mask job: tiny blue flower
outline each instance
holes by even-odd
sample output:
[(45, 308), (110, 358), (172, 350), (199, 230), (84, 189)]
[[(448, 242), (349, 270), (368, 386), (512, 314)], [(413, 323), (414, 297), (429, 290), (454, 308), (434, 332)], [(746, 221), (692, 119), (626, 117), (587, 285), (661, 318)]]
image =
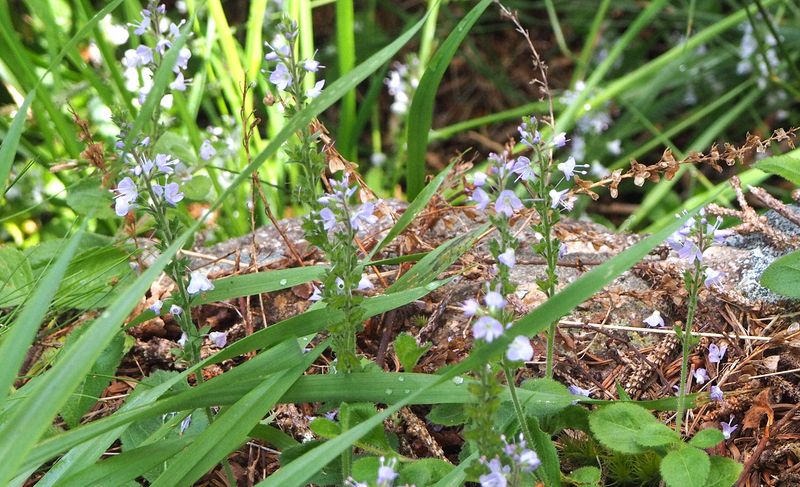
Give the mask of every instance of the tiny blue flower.
[(730, 439), (731, 435), (738, 427), (738, 425), (733, 424), (734, 415), (730, 415), (729, 422), (721, 422), (722, 432), (725, 439)]
[(514, 268), (516, 261), (515, 252), (513, 248), (507, 248), (503, 253), (498, 256), (498, 260), (508, 268)]
[(209, 340), (218, 348), (224, 348), (227, 343), (227, 332), (211, 332), (208, 336)]
[(724, 396), (723, 392), (720, 387), (713, 385), (715, 386), (711, 386), (710, 395), (710, 399), (714, 401), (722, 401)]
[(503, 333), (504, 329), (503, 325), (496, 319), (490, 316), (483, 316), (478, 318), (473, 325), (473, 335), (475, 339), (481, 339), (489, 343), (496, 339)]
[(705, 368), (699, 368), (694, 371), (693, 375), (695, 379), (698, 384), (703, 384), (710, 379)]
[(291, 74), (285, 64), (281, 62), (277, 64), (276, 69), (270, 73), (269, 81), (273, 84), (279, 89), (285, 91), (293, 79)]
[(713, 343), (709, 345), (709, 356), (708, 360), (712, 363), (720, 363), (722, 359), (723, 359), (727, 349), (727, 345), (724, 344), (719, 346)]
[(511, 217), (515, 211), (525, 207), (517, 196), (512, 190), (503, 190), (498, 196), (495, 206), (495, 210), (497, 213), (505, 215), (507, 217)]
[(659, 311), (655, 310), (652, 314), (643, 320), (646, 325), (653, 328), (660, 328), (665, 326), (665, 323)]

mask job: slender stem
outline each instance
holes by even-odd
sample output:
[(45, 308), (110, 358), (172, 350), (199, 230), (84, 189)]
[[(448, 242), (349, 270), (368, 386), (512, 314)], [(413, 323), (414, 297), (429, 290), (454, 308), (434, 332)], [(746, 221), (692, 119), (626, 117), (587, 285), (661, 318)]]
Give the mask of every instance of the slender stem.
[(685, 324), (681, 338), (682, 344), (682, 357), (678, 399), (678, 405), (676, 415), (676, 432), (680, 433), (686, 409), (685, 399), (688, 374), (688, 366), (689, 354), (692, 344), (692, 337), (691, 332), (697, 306), (699, 289), (702, 276), (702, 265), (699, 260), (696, 260), (690, 289), (686, 323)]
[(503, 368), (506, 378), (515, 412), (526, 442), (530, 445), (533, 444), (533, 439), (528, 427), (525, 415), (516, 392), (515, 380), (511, 370), (505, 361), (503, 361)]

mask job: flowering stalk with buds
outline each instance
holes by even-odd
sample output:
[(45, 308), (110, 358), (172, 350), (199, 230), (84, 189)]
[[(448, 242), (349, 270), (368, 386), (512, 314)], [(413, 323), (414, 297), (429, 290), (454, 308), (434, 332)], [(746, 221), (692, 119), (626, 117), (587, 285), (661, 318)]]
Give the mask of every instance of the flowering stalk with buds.
[[(684, 284), (688, 294), (687, 317), (683, 330), (676, 326), (675, 330), (682, 343), (682, 357), (680, 379), (678, 390), (678, 403), (676, 419), (676, 431), (680, 433), (682, 423), (686, 408), (685, 401), (688, 372), (688, 362), (690, 349), (699, 342), (691, 332), (697, 308), (699, 294), (703, 287), (709, 287), (719, 284), (723, 274), (707, 266), (703, 261), (703, 253), (714, 243), (723, 236), (723, 232), (718, 230), (721, 223), (719, 218), (712, 224), (708, 222), (702, 210), (698, 217), (691, 218), (675, 233), (666, 242), (677, 252), (679, 257), (687, 261), (688, 267), (684, 272)], [(709, 379), (706, 370), (702, 368), (695, 371), (694, 376), (697, 382), (702, 384)], [(722, 392), (718, 387), (711, 392), (715, 397), (721, 399)], [(717, 363), (721, 359), (721, 355), (718, 351)]]
[[(180, 234), (179, 221), (169, 215), (184, 198), (178, 175), (181, 170), (181, 162), (165, 153), (156, 153), (154, 143), (164, 130), (159, 123), (161, 107), (156, 107), (153, 117), (154, 121), (147, 134), (136, 135), (130, 148), (123, 154), (127, 175), (121, 179), (114, 190), (115, 213), (121, 217), (133, 216), (138, 210), (151, 216), (154, 221), (154, 230), (157, 240), (156, 246), (161, 252), (169, 247)], [(142, 105), (152, 86), (152, 76), (162, 65), (166, 54), (179, 34), (180, 24), (170, 23), (167, 31), (162, 31), (162, 21), (166, 12), (165, 6), (152, 2), (141, 12), (142, 20), (133, 26), (135, 35), (142, 36), (142, 44), (135, 49), (130, 49), (125, 52), (122, 63), (128, 70), (135, 70), (145, 85), (138, 90), (138, 101)], [(202, 272), (189, 270), (189, 261), (185, 258), (179, 258), (172, 261), (166, 268), (167, 273), (176, 284), (177, 292), (172, 296), (169, 310), (182, 330), (181, 344), (183, 357), (191, 363), (197, 363), (200, 359), (200, 348), (205, 329), (199, 331), (192, 321), (190, 309), (192, 298), (200, 293), (214, 289), (214, 285)], [(174, 91), (184, 91), (189, 80), (183, 74), (191, 54), (187, 48), (182, 48), (172, 70), (176, 78), (169, 86)], [(116, 147), (124, 151), (130, 126), (116, 118), (121, 129)], [(149, 307), (156, 315), (161, 314), (163, 304), (160, 300)], [(223, 347), (225, 342), (218, 332), (212, 340)], [(152, 41), (153, 47), (148, 46), (148, 41)], [(198, 382), (203, 378), (198, 374)]]

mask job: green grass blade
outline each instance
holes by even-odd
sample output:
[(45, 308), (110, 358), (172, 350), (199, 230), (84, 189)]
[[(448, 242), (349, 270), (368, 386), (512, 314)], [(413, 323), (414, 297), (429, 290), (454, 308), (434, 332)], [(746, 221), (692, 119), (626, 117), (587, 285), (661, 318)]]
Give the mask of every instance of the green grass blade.
[(83, 236), (88, 220), (86, 218), (76, 233), (66, 243), (63, 250), (26, 302), (21, 312), (0, 343), (0, 405), (4, 402), (35, 338), (39, 327), (45, 316)]
[(430, 200), (444, 181), (446, 177), (454, 166), (451, 164), (445, 169), (441, 171), (409, 205), (401, 216), (380, 243), (371, 250), (365, 260), (371, 260), (374, 255), (395, 239), (417, 216), (427, 205)]
[(134, 480), (145, 472), (157, 467), (184, 449), (190, 443), (190, 438), (163, 440), (156, 444), (152, 444), (127, 451), (84, 469), (60, 482), (58, 487), (83, 487), (91, 485), (99, 486), (124, 485), (128, 482)]
[(456, 26), (432, 58), (420, 81), (413, 98), (409, 112), (406, 142), (408, 150), (407, 155), (406, 181), (408, 198), (415, 198), (424, 186), (426, 164), (425, 159), (429, 134), (432, 124), (435, 96), (443, 76), (459, 46), (482, 14), (491, 3), (491, 0), (481, 0)]
[[(340, 76), (352, 70), (356, 63), (354, 6), (352, 0), (336, 0), (336, 37), (338, 64)], [(337, 140), (342, 155), (348, 160), (355, 161), (357, 157), (356, 144), (354, 129), (356, 121), (356, 94), (355, 89), (351, 89), (344, 96), (341, 101), (340, 115)]]
[(174, 461), (166, 471), (153, 482), (152, 487), (169, 487), (177, 485), (191, 485), (246, 440), (248, 433), (274, 405), (285, 391), (292, 385), (307, 367), (299, 348), (295, 347), (292, 357), (295, 364), (291, 369), (259, 384), (221, 414), (219, 414), (205, 431), (196, 437), (192, 444), (175, 457)]

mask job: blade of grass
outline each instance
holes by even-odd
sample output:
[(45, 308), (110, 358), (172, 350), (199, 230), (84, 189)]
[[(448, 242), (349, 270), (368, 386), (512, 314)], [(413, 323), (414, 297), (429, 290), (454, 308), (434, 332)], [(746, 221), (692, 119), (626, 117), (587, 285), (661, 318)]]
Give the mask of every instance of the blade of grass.
[(436, 93), (446, 70), (460, 45), (475, 23), (490, 4), (492, 0), (481, 0), (456, 26), (433, 56), (428, 67), (425, 71), (414, 94), (409, 111), (407, 132), (406, 136), (407, 154), (406, 181), (408, 198), (415, 198), (424, 186), (426, 162), (425, 158), (432, 121)]
[(5, 400), (36, 336), (39, 327), (46, 314), (64, 276), (83, 236), (88, 220), (86, 218), (78, 230), (66, 243), (63, 250), (38, 284), (32, 294), (27, 300), (21, 312), (8, 332), (4, 334), (0, 347), (0, 405)]
[[(355, 65), (356, 59), (354, 17), (354, 9), (353, 0), (336, 0), (336, 36), (338, 67), (340, 76), (352, 70)], [(344, 157), (355, 162), (357, 157), (354, 128), (356, 120), (356, 93), (354, 88), (348, 92), (341, 100), (340, 115), (337, 140), (339, 149)], [(428, 20), (432, 17), (428, 16)]]

